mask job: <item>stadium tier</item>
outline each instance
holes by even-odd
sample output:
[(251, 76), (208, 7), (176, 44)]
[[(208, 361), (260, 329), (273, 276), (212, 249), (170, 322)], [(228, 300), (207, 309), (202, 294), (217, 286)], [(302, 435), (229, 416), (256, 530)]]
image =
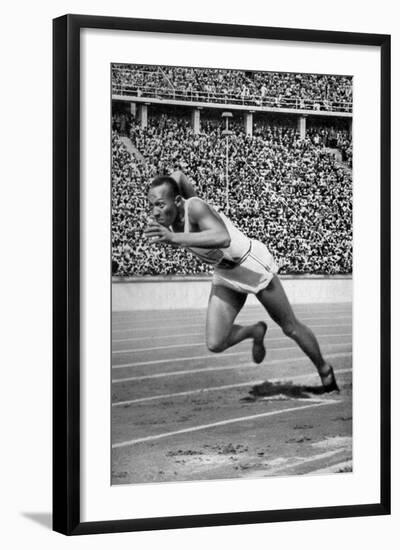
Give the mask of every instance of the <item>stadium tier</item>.
[(112, 68), (112, 92), (114, 96), (128, 96), (140, 98), (154, 98), (167, 101), (222, 103), (236, 105), (309, 110), (349, 113), (352, 111), (352, 77), (346, 76), (286, 73), (194, 68), (133, 65), (120, 65), (114, 64)]
[[(178, 274), (189, 275), (211, 272), (212, 268), (202, 263), (185, 250), (150, 244), (142, 237), (149, 211), (146, 198), (148, 184), (155, 175), (181, 169), (194, 180), (198, 195), (226, 213), (248, 236), (266, 243), (281, 266), (281, 273), (320, 273), (327, 274), (350, 273), (352, 269), (352, 204), (351, 137), (343, 122), (335, 119), (325, 123), (308, 121), (306, 139), (300, 140), (295, 118), (254, 116), (253, 136), (246, 135), (241, 118), (233, 117), (230, 123), (231, 134), (228, 140), (228, 167), (226, 163), (226, 143), (220, 113), (211, 110), (202, 114), (201, 132), (197, 134), (192, 129), (189, 115), (183, 110), (163, 109), (149, 114), (147, 127), (143, 129), (134, 117), (121, 112), (114, 112), (112, 140), (112, 246), (113, 274), (119, 276), (164, 275)], [(226, 168), (229, 174), (229, 204), (226, 200)], [(121, 140), (122, 135), (130, 139), (131, 153)]]

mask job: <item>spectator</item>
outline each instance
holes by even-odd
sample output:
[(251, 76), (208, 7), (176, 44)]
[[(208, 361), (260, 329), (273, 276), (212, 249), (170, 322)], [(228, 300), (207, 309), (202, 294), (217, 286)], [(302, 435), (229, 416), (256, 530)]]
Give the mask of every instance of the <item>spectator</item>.
[(352, 78), (348, 76), (267, 72), (257, 71), (250, 73), (238, 70), (210, 69), (137, 65), (125, 65), (113, 64), (112, 71), (113, 93), (153, 97), (181, 99), (185, 101), (201, 100), (209, 102), (236, 103), (250, 105), (265, 105), (275, 107), (299, 108), (316, 110), (352, 112)]
[[(351, 171), (336, 161), (335, 156), (324, 152), (325, 140), (330, 130), (325, 126), (310, 128), (305, 141), (300, 141), (294, 120), (266, 120), (255, 117), (253, 137), (245, 135), (242, 125), (233, 118), (230, 126), (233, 131), (230, 141), (229, 172), (229, 217), (249, 236), (265, 242), (279, 261), (282, 273), (348, 273), (352, 271), (352, 190)], [(198, 194), (221, 210), (226, 209), (225, 167), (226, 143), (221, 133), (224, 126), (219, 118), (202, 116), (202, 134), (195, 135), (187, 117), (162, 114), (156, 117), (150, 115), (148, 128), (142, 130), (136, 122), (132, 122), (130, 133), (131, 141), (144, 160), (141, 164), (136, 157), (131, 156), (119, 140), (117, 129), (112, 136), (112, 237), (113, 271), (116, 275), (195, 274), (208, 273), (210, 268), (185, 251), (152, 246), (144, 242), (143, 233), (147, 216), (146, 196), (147, 184), (157, 173), (170, 173), (176, 169), (182, 169), (195, 181)], [(351, 141), (348, 133), (340, 129), (336, 131), (337, 141), (351, 160)]]

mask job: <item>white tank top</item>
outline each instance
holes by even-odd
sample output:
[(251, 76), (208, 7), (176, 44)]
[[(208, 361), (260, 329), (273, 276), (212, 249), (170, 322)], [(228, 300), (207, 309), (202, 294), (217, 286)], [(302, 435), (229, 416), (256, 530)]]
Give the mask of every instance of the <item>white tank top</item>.
[[(251, 244), (251, 240), (238, 229), (225, 215), (209, 205), (221, 218), (228, 232), (230, 239), (230, 243), (229, 247), (223, 248), (207, 248), (187, 247), (191, 252), (200, 258), (204, 262), (215, 265), (220, 264), (223, 266), (230, 263), (239, 264), (250, 251)], [(184, 233), (190, 233), (189, 213), (188, 213), (190, 201), (194, 199), (199, 200), (203, 200), (198, 197), (192, 197), (184, 201)], [(228, 265), (225, 267), (233, 267), (233, 265)]]

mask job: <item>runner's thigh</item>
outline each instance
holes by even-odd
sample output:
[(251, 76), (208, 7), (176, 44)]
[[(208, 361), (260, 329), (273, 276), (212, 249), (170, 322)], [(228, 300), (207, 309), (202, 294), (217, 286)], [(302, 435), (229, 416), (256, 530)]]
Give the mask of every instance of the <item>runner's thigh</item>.
[(212, 285), (208, 306), (206, 326), (206, 335), (207, 341), (213, 340), (218, 342), (225, 341), (229, 334), (235, 319), (245, 303), (247, 294), (237, 292), (221, 285)]
[(296, 322), (296, 318), (291, 305), (290, 304), (285, 291), (279, 278), (275, 275), (269, 284), (267, 288), (264, 289), (257, 294), (257, 298), (265, 308), (273, 320), (282, 327), (290, 323)]

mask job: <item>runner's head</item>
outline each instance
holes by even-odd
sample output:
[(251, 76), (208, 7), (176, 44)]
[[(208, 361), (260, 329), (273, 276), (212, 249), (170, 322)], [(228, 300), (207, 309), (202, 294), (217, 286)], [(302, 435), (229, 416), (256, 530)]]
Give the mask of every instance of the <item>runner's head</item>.
[(173, 224), (177, 217), (182, 199), (177, 182), (171, 176), (158, 176), (151, 182), (148, 194), (148, 199), (151, 205), (152, 211), (152, 215), (158, 223), (166, 227), (168, 227)]

